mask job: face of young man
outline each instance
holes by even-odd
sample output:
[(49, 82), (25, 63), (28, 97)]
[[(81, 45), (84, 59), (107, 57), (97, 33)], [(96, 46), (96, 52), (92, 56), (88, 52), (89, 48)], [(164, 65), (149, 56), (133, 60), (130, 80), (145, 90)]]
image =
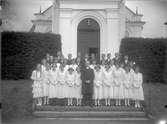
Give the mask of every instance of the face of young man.
[(111, 53), (107, 54), (107, 58), (110, 59), (111, 58), (111, 54), (109, 54)]
[(85, 64), (86, 67), (89, 67), (90, 66), (90, 62), (88, 61), (86, 61)]

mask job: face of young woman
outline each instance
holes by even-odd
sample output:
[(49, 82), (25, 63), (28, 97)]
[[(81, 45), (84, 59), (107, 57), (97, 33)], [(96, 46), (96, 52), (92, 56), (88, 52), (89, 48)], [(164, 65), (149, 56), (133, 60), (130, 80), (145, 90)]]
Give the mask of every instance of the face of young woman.
[(119, 65), (117, 63), (116, 65), (116, 69), (119, 69)]
[(53, 56), (50, 56), (50, 62), (53, 62), (54, 59)]
[(140, 72), (139, 71), (139, 67), (136, 67), (135, 70), (136, 73)]
[(41, 69), (41, 65), (39, 63), (37, 66), (37, 70), (40, 71)]
[(94, 62), (91, 64), (96, 65), (96, 61), (92, 61)]
[(108, 65), (105, 66), (106, 71), (108, 71), (110, 68), (110, 66)]
[(69, 72), (69, 74), (73, 74), (73, 70), (70, 69)]
[(43, 59), (42, 62), (43, 65), (46, 65), (46, 59)]
[(110, 66), (113, 66), (114, 65), (114, 61), (112, 60), (110, 64)]
[(102, 54), (102, 59), (105, 59), (105, 54)]
[(78, 72), (76, 73), (80, 73), (80, 69), (75, 70)]

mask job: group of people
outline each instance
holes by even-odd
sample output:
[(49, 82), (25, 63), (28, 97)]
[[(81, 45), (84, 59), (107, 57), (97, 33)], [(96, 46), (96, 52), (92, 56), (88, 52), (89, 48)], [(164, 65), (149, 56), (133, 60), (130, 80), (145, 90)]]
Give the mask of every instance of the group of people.
[(140, 101), (144, 100), (143, 90), (142, 86), (143, 80), (142, 73), (140, 73), (139, 67), (131, 59), (130, 61), (128, 56), (122, 56), (121, 57), (119, 53), (115, 53), (115, 57), (111, 59), (111, 55), (109, 52), (107, 55), (103, 54), (101, 56), (101, 60), (97, 62), (96, 56), (93, 54), (89, 57), (88, 53), (82, 58), (79, 52), (76, 58), (72, 58), (72, 54), (68, 54), (68, 58), (64, 58), (61, 52), (58, 52), (56, 58), (48, 54), (46, 56), (36, 68), (32, 73), (31, 79), (33, 80), (33, 94), (34, 100), (37, 105), (43, 105), (49, 104), (49, 99), (58, 98), (58, 99), (67, 98), (68, 100), (68, 106), (73, 105), (73, 100), (76, 99), (77, 101), (76, 105), (101, 106), (101, 100), (105, 98), (105, 106), (111, 106), (111, 100), (114, 99), (116, 106), (120, 106), (123, 99), (125, 106), (130, 106), (130, 100), (134, 100), (137, 108), (141, 107)]

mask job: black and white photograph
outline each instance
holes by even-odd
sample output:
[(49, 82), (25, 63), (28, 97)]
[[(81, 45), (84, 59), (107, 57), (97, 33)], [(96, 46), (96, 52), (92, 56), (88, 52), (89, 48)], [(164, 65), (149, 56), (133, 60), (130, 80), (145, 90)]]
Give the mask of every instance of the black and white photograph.
[(1, 47), (1, 60), (0, 107), (0, 124), (97, 124), (167, 124), (167, 0), (0, 0), (0, 25)]

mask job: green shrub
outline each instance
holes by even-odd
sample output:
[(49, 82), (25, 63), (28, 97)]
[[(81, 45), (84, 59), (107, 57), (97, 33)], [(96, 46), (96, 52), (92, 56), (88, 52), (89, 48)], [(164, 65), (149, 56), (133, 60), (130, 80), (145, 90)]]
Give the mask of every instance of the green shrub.
[(124, 38), (121, 43), (120, 52), (124, 55), (129, 55), (141, 68), (141, 70), (144, 76), (144, 78), (146, 81), (159, 82), (164, 82), (164, 78), (163, 75), (165, 71), (166, 60), (167, 56), (167, 39), (158, 39), (140, 38)]
[(21, 32), (2, 32), (2, 79), (29, 79), (30, 76), (32, 71), (38, 62), (39, 64), (41, 60), (41, 59), (45, 57), (46, 53), (53, 54), (51, 55), (56, 55), (57, 51), (60, 51), (61, 49), (61, 40), (60, 35), (50, 34), (37, 33)]

